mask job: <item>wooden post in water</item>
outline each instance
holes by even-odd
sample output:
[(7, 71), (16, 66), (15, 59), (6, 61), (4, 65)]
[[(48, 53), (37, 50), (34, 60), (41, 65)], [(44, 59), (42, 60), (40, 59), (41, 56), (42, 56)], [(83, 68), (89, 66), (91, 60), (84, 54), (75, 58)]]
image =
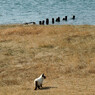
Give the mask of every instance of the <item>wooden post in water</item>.
[(46, 25), (50, 24), (49, 23), (49, 19), (47, 17), (46, 21)]
[(65, 18), (62, 19), (65, 20)]
[(64, 19), (63, 17), (63, 20), (67, 21), (67, 17), (66, 15)]
[(58, 17), (58, 22), (60, 22), (60, 17)]
[(74, 20), (75, 19), (75, 15), (73, 15), (72, 19)]
[(52, 18), (52, 24), (54, 24), (54, 18)]
[(65, 16), (65, 20), (67, 21), (67, 16)]
[(45, 21), (43, 19), (42, 24), (43, 26)]
[(60, 17), (58, 17), (57, 19), (56, 17), (56, 22), (60, 22)]
[(39, 25), (42, 25), (42, 23), (43, 22), (39, 21)]

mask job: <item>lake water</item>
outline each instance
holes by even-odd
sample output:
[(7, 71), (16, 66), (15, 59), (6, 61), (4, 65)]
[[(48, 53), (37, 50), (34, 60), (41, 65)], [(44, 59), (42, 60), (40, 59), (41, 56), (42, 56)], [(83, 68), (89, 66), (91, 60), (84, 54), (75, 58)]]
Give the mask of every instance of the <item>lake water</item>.
[[(35, 21), (38, 25), (40, 19), (41, 20), (46, 20), (44, 19), (49, 18), (51, 22), (52, 17), (53, 18), (61, 17), (59, 18), (61, 18), (61, 22), (59, 23), (55, 23), (58, 24), (72, 24), (77, 25), (84, 24), (95, 25), (95, 0), (0, 0), (0, 24), (9, 24), (22, 23)], [(66, 21), (62, 21), (62, 19), (64, 16), (68, 16), (68, 20)], [(74, 14), (76, 17), (76, 19), (74, 20), (71, 19)]]

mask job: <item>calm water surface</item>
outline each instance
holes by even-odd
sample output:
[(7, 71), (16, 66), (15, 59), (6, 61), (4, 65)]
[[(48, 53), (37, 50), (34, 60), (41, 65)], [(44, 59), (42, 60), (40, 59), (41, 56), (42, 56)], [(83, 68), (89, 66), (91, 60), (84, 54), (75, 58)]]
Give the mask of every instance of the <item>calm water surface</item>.
[[(0, 24), (9, 24), (22, 23), (35, 21), (38, 25), (39, 20), (46, 20), (44, 19), (49, 18), (51, 20), (52, 17), (57, 18), (58, 16), (62, 18), (67, 15), (68, 16), (68, 20), (67, 22), (63, 21), (59, 22), (61, 23), (55, 23), (58, 24), (79, 24), (77, 25), (84, 24), (95, 25), (95, 0), (0, 0)], [(71, 19), (74, 14), (76, 17), (76, 19), (74, 20)]]

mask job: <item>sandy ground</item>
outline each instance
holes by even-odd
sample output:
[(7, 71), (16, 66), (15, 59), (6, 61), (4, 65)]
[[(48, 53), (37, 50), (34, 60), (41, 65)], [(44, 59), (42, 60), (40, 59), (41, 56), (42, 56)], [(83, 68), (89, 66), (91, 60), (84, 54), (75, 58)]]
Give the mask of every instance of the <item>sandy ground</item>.
[[(51, 25), (47, 26), (31, 25), (1, 25), (0, 28), (0, 95), (95, 95), (95, 26), (85, 25)], [(41, 75), (43, 72), (47, 77), (44, 81), (43, 86), (44, 87), (39, 90), (35, 91), (34, 89), (33, 80)]]

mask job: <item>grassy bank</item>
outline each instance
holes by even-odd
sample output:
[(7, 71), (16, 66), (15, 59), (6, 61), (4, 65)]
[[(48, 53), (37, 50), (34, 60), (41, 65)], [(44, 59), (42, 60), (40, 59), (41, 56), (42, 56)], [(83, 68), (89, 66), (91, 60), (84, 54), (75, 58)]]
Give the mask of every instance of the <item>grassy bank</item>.
[[(49, 26), (29, 25), (3, 25), (1, 26), (0, 27), (0, 95), (77, 95), (86, 95), (90, 95), (95, 93), (95, 63), (95, 26), (85, 25), (55, 25)], [(44, 82), (44, 87), (42, 90), (34, 91), (33, 88), (33, 80), (37, 77), (44, 72), (47, 77), (47, 78)]]

